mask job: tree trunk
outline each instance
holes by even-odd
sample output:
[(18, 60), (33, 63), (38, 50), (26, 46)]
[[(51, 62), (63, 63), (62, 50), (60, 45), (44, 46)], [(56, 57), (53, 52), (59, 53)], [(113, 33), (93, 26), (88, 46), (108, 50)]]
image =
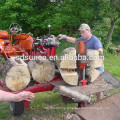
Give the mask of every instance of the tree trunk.
[(111, 41), (114, 28), (115, 23), (117, 19), (113, 19), (112, 21), (111, 19), (111, 24), (107, 38), (107, 41), (110, 42)]
[(52, 61), (46, 60), (41, 60), (39, 61), (29, 61), (28, 63), (28, 67), (32, 76), (34, 80), (40, 83), (48, 82), (54, 78), (55, 72), (55, 67), (54, 63), (50, 62)]
[(29, 84), (30, 80), (30, 75), (29, 71), (27, 67), (27, 65), (24, 61), (20, 59), (21, 60), (17, 60), (14, 58), (7, 58), (9, 59), (5, 62), (3, 70), (3, 74), (5, 81), (6, 85), (10, 90), (14, 91), (18, 91), (24, 88)]

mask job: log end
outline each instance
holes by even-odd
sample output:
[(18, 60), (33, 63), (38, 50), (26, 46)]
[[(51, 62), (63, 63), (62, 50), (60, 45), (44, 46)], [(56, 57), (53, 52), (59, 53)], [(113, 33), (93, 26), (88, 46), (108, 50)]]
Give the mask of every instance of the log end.
[(29, 84), (30, 80), (30, 75), (29, 71), (26, 66), (22, 65), (18, 65), (20, 66), (13, 66), (9, 71), (7, 74), (5, 79), (6, 85), (10, 90), (14, 91), (18, 91), (23, 89)]

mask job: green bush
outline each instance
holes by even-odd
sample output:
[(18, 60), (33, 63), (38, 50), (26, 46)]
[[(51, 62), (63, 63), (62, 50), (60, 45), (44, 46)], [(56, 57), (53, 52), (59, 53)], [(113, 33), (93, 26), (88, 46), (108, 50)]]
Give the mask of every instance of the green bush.
[(113, 54), (116, 54), (116, 52), (114, 48), (112, 47), (114, 46), (112, 42), (108, 42), (105, 49), (107, 50), (105, 51)]
[(92, 31), (93, 34), (100, 39), (104, 48), (106, 48), (107, 40), (108, 29), (109, 29), (107, 25), (105, 25), (102, 23), (96, 23), (93, 28)]
[(112, 39), (112, 41), (115, 45), (120, 44), (120, 26), (119, 28), (120, 24), (120, 18), (116, 23), (114, 29)]

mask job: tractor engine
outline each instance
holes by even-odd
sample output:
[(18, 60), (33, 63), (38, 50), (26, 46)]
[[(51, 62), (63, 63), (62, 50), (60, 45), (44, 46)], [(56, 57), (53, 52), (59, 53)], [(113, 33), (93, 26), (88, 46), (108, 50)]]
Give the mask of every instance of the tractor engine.
[(53, 35), (43, 35), (45, 36), (41, 36), (34, 39), (34, 54), (37, 56), (47, 56), (45, 57), (55, 56), (56, 54), (56, 48), (59, 46), (60, 42), (58, 41), (57, 40), (55, 36)]
[(34, 40), (34, 44), (36, 45), (45, 46), (58, 46), (59, 44), (59, 42), (57, 42), (56, 37), (53, 35), (46, 35), (38, 37)]

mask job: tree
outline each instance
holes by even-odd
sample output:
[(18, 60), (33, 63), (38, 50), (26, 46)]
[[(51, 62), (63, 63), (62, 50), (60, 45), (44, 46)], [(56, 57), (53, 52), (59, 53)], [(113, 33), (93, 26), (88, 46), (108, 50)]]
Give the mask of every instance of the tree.
[(99, 5), (100, 4), (96, 5), (96, 0), (89, 0), (91, 1), (85, 0), (74, 0), (76, 1), (70, 0), (65, 0), (60, 4), (50, 4), (46, 6), (48, 7), (41, 12), (41, 17), (42, 19), (46, 17), (41, 23), (41, 28), (46, 28), (48, 24), (51, 24), (52, 28), (51, 27), (52, 31), (59, 30), (58, 32), (60, 33), (61, 32), (66, 33), (66, 31), (69, 32), (71, 31), (72, 33), (76, 32), (78, 28), (81, 23), (87, 23), (91, 25), (89, 26), (93, 26), (93, 25), (98, 18), (99, 17), (96, 17), (98, 13), (97, 13), (95, 8), (99, 6)]
[[(35, 13), (34, 4), (32, 0), (24, 0), (26, 1), (18, 0), (7, 0), (2, 4), (0, 4), (0, 28), (4, 30), (6, 30), (4, 29), (8, 30), (9, 25), (14, 22), (16, 22), (25, 27), (26, 32), (27, 30), (27, 29), (31, 28), (29, 27), (30, 25), (28, 21), (29, 17)], [(24, 28), (23, 29), (24, 31)]]
[(1, 9), (0, 10), (0, 28), (3, 29), (8, 29), (9, 24), (13, 22), (16, 22), (20, 24), (25, 32), (31, 32), (35, 34), (37, 35), (35, 36), (46, 34), (48, 33), (48, 24), (51, 24), (51, 30), (52, 34), (59, 34), (60, 32), (65, 34), (72, 33), (71, 35), (74, 33), (76, 33), (78, 28), (81, 23), (88, 23), (92, 28), (98, 19), (100, 19), (99, 14), (100, 9), (98, 9), (100, 4), (99, 3), (100, 0), (68, 0), (24, 0), (26, 1), (20, 0), (5, 0), (7, 1), (2, 0), (5, 1), (1, 4), (0, 5)]
[(120, 17), (120, 0), (109, 0), (105, 1), (101, 0), (102, 1), (101, 8), (101, 12), (100, 16), (106, 17), (110, 19), (110, 28), (107, 36), (107, 40), (109, 43), (112, 39), (112, 36), (114, 28), (116, 22)]

